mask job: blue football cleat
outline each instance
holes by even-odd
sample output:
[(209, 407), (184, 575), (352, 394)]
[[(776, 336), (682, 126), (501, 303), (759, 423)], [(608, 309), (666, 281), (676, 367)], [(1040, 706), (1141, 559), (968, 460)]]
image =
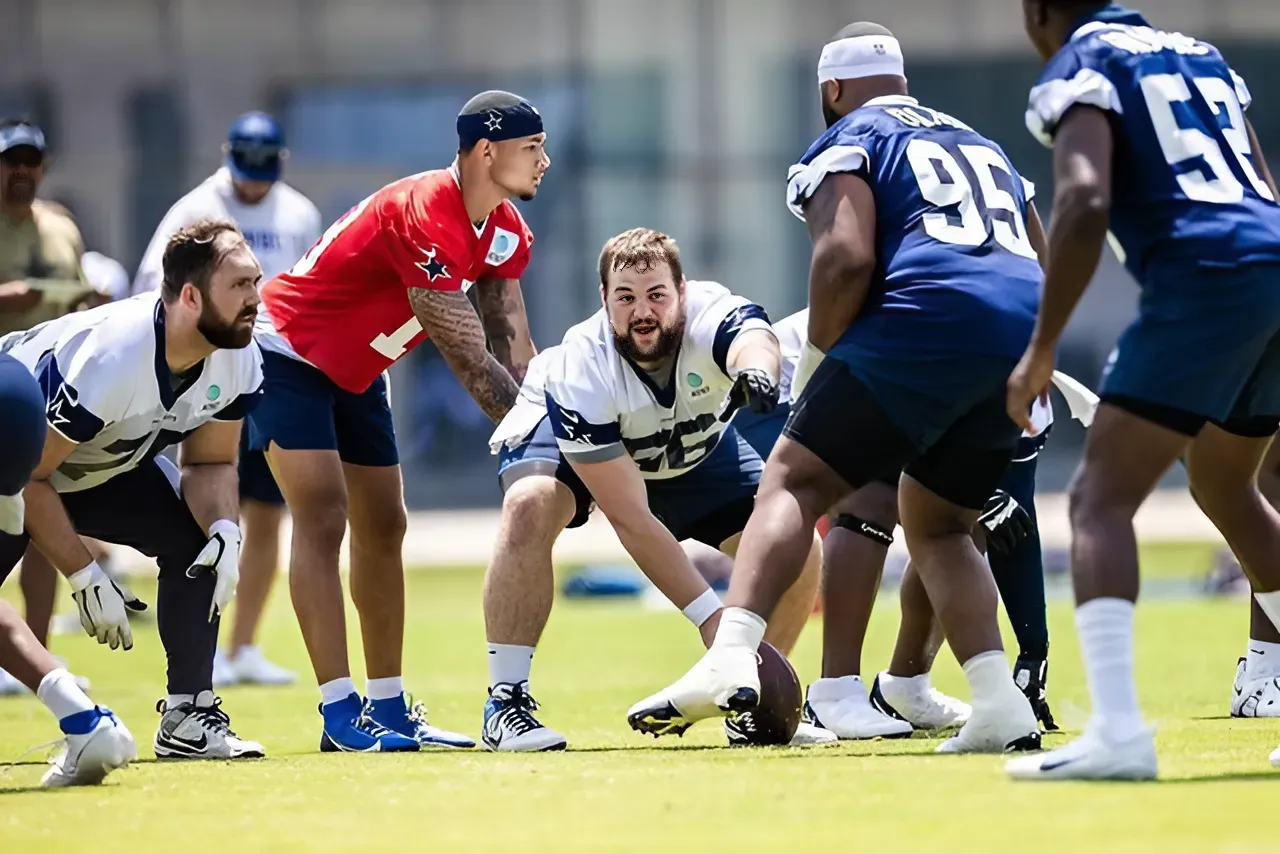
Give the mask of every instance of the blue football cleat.
[(354, 692), (339, 702), (319, 706), (324, 722), (320, 745), (321, 752), (392, 752), (415, 751), (419, 749), (418, 742), (376, 722), (367, 713), (360, 696)]
[(379, 725), (400, 735), (411, 739), (420, 747), (472, 748), (476, 746), (475, 740), (465, 735), (441, 729), (428, 723), (426, 706), (419, 702), (414, 702), (408, 694), (402, 694), (398, 697), (382, 700), (369, 700), (366, 709), (367, 716)]

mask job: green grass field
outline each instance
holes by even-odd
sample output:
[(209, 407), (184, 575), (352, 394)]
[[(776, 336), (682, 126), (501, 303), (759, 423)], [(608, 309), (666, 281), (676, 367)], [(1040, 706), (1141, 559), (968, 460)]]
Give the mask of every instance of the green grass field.
[[(235, 764), (163, 764), (150, 758), (156, 701), (163, 693), (163, 657), (153, 626), (136, 630), (134, 651), (113, 653), (84, 637), (58, 637), (54, 648), (94, 680), (93, 696), (119, 713), (139, 739), (141, 760), (97, 788), (43, 792), (36, 787), (43, 768), (37, 756), (0, 772), (0, 852), (203, 850), (304, 852), (412, 846), (431, 851), (799, 851), (818, 843), (851, 850), (928, 851), (947, 850), (1251, 852), (1266, 848), (1273, 832), (1260, 818), (1280, 792), (1280, 771), (1271, 771), (1266, 756), (1280, 741), (1280, 722), (1232, 720), (1225, 716), (1236, 657), (1243, 650), (1247, 620), (1243, 602), (1146, 601), (1138, 612), (1138, 663), (1144, 708), (1159, 727), (1162, 780), (1154, 784), (1014, 784), (1003, 777), (1001, 758), (934, 756), (937, 739), (843, 744), (834, 748), (728, 749), (716, 727), (705, 723), (683, 738), (657, 742), (630, 732), (623, 717), (629, 704), (679, 675), (700, 653), (696, 635), (680, 616), (626, 604), (559, 602), (535, 664), (534, 685), (544, 720), (569, 736), (571, 750), (558, 755), (498, 756), (475, 751), (387, 755), (319, 755), (317, 693), (309, 681), (293, 689), (228, 689), (223, 698), (238, 731), (267, 745), (269, 759)], [(434, 722), (478, 736), (486, 676), (479, 571), (411, 573), (406, 677), (411, 688), (429, 702)], [(1060, 723), (1074, 731), (1084, 724), (1088, 703), (1068, 604), (1056, 601), (1050, 613), (1054, 640), (1051, 698)], [(0, 759), (11, 759), (58, 734), (43, 707), (28, 697), (0, 700)], [(303, 646), (285, 595), (276, 595), (262, 641), (273, 656), (305, 672)], [(886, 661), (897, 619), (896, 601), (885, 598), (875, 616), (867, 659), (868, 672)], [(1198, 553), (1170, 548), (1146, 563), (1173, 578), (1206, 566)], [(804, 682), (818, 674), (820, 625), (812, 622), (794, 657)], [(968, 696), (960, 670), (944, 651), (935, 679), (941, 688)]]

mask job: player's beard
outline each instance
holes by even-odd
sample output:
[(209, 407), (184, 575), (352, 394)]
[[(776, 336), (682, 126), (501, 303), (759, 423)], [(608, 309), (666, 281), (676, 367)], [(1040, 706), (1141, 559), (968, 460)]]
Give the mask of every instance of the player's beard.
[(243, 349), (251, 343), (253, 334), (253, 320), (256, 316), (256, 311), (244, 311), (230, 322), (224, 321), (210, 303), (206, 301), (197, 322), (197, 329), (210, 344), (219, 349)]
[(4, 201), (9, 204), (20, 206), (33, 204), (36, 194), (36, 181), (29, 175), (19, 173), (9, 176), (5, 186)]
[(631, 322), (626, 333), (621, 335), (614, 331), (615, 346), (624, 357), (635, 363), (648, 363), (659, 362), (673, 356), (678, 349), (684, 334), (686, 318), (684, 306), (682, 304), (678, 313), (669, 325), (660, 325), (657, 341), (647, 350), (641, 349), (631, 334), (638, 322)]

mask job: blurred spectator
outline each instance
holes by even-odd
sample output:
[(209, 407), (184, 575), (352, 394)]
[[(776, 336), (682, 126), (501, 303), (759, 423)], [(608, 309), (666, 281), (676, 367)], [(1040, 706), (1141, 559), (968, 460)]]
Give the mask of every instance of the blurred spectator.
[(94, 293), (84, 276), (80, 264), (83, 242), (76, 224), (61, 206), (36, 199), (48, 160), (45, 138), (39, 127), (21, 120), (11, 119), (0, 122), (0, 334), (26, 329), (84, 306)]

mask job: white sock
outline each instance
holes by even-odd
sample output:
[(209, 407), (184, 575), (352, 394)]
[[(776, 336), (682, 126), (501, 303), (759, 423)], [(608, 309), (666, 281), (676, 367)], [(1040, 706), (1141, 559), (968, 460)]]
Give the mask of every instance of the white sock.
[(322, 699), (322, 705), (329, 705), (344, 700), (350, 695), (357, 692), (352, 677), (341, 677), (319, 686)]
[(826, 703), (836, 703), (849, 698), (857, 698), (866, 699), (866, 690), (859, 675), (831, 678), (821, 678), (813, 682), (809, 687), (806, 698), (813, 702)]
[(511, 684), (516, 685), (529, 680), (531, 672), (531, 663), (536, 647), (520, 645), (488, 643), (487, 647), (490, 678), (490, 687), (500, 684)]
[(192, 694), (169, 694), (166, 699), (166, 709), (173, 709), (185, 703), (195, 703), (196, 696)]
[(1246, 678), (1250, 680), (1280, 676), (1280, 644), (1259, 641), (1250, 639), (1246, 659)]
[(737, 607), (724, 608), (713, 644), (713, 648), (733, 647), (745, 647), (753, 652), (758, 649), (766, 629), (766, 621), (761, 617), (743, 608)]
[(1266, 593), (1254, 593), (1254, 598), (1270, 620), (1274, 627), (1280, 630), (1280, 590)]
[(65, 669), (59, 668), (51, 671), (44, 676), (37, 689), (37, 696), (57, 719), (61, 720), (71, 715), (93, 709), (95, 705), (76, 684), (75, 677)]
[(1107, 737), (1115, 741), (1124, 741), (1138, 734), (1144, 727), (1138, 703), (1133, 669), (1134, 623), (1134, 603), (1118, 598), (1101, 598), (1092, 600), (1077, 608), (1075, 618), (1093, 706), (1093, 725), (1098, 726)]
[(1006, 657), (1002, 650), (992, 650), (975, 655), (966, 661), (962, 667), (971, 688), (972, 704), (975, 708), (982, 706), (989, 708), (999, 706), (1005, 698), (1015, 695), (1024, 700), (1013, 681)]
[(404, 691), (402, 676), (367, 679), (366, 697), (370, 700), (387, 700), (401, 697)]

